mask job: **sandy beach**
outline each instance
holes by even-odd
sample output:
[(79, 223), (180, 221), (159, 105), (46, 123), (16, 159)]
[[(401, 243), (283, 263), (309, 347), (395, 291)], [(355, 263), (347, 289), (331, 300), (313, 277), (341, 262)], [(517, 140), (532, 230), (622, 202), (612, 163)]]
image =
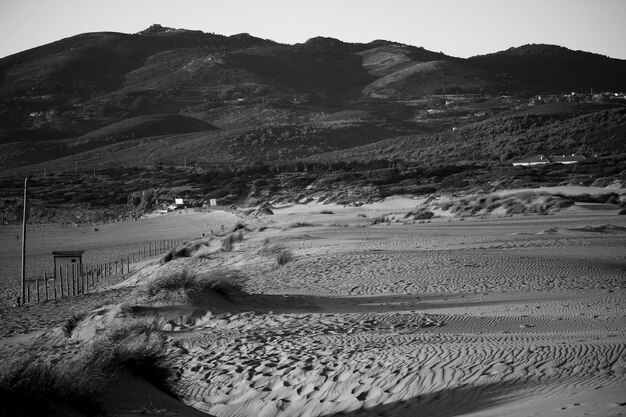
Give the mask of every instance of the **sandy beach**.
[[(172, 371), (167, 380), (171, 393), (167, 395), (136, 376), (122, 374), (104, 393), (107, 415), (132, 416), (141, 409), (148, 415), (191, 415), (197, 411), (220, 417), (255, 416), (614, 416), (626, 414), (626, 219), (614, 210), (577, 206), (553, 215), (468, 218), (441, 217), (419, 222), (403, 217), (420, 201), (398, 196), (379, 203), (358, 207), (317, 204), (300, 204), (270, 207), (273, 214), (235, 214), (229, 227), (239, 221), (241, 238), (224, 251), (222, 237), (197, 239), (193, 249), (167, 262), (152, 259), (119, 284), (79, 297), (1, 311), (0, 350), (3, 358), (29, 346), (43, 357), (60, 357), (88, 343), (100, 330), (135, 318), (152, 322), (165, 337), (167, 362)], [(183, 270), (201, 274), (234, 274), (245, 279), (243, 291), (226, 295), (217, 291), (185, 303), (172, 296), (147, 301), (136, 292), (160, 277)], [(57, 330), (76, 311), (83, 314), (69, 335)], [(153, 221), (177, 226), (171, 213)], [(154, 400), (152, 409), (143, 403), (147, 391)], [(277, 263), (277, 255), (288, 251), (291, 258)], [(373, 222), (382, 215), (386, 221)]]

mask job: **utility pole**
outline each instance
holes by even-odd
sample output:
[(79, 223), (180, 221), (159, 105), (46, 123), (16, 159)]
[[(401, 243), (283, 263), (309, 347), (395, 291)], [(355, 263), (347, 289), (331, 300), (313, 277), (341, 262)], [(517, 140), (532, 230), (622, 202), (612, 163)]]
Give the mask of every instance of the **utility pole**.
[(28, 177), (26, 177), (24, 181), (24, 190), (23, 213), (22, 241), (22, 267), (21, 271), (22, 293), (22, 304), (26, 303), (25, 302), (26, 293), (25, 272), (26, 267), (25, 258), (26, 238), (26, 234), (27, 208), (27, 193)]

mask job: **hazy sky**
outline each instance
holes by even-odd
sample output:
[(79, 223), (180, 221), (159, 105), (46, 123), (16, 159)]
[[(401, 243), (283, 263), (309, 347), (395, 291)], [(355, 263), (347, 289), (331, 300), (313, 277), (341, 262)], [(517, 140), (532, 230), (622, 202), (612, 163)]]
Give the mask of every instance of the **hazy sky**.
[(610, 56), (626, 60), (626, 0), (247, 0), (0, 0), (0, 57), (85, 32), (108, 31), (135, 33), (155, 23), (170, 27), (190, 29), (229, 35), (243, 32), (284, 43), (301, 43), (314, 36), (334, 37), (349, 42), (368, 42), (379, 38), (413, 45), (459, 57), (495, 52), (529, 43), (549, 43)]

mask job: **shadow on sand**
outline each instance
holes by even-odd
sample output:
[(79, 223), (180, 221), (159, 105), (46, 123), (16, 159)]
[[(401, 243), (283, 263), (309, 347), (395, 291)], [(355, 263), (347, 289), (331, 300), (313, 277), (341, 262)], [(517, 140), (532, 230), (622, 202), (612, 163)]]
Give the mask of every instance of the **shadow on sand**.
[(411, 398), (402, 401), (376, 405), (370, 408), (363, 408), (350, 413), (338, 414), (343, 416), (360, 417), (370, 416), (405, 417), (454, 417), (487, 411), (489, 409), (504, 405), (515, 400), (529, 399), (532, 397), (526, 389), (531, 387), (527, 384), (516, 381), (503, 382), (468, 386), (463, 386), (441, 390)]

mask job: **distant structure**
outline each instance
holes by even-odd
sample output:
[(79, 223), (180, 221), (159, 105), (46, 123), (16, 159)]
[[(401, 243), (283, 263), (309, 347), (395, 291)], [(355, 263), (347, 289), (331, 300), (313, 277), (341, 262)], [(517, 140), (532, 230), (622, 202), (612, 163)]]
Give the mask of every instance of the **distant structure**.
[(60, 276), (67, 278), (68, 275), (74, 276), (78, 276), (78, 275), (82, 269), (82, 256), (84, 252), (83, 250), (79, 250), (75, 251), (53, 251), (52, 254), (54, 258), (54, 275), (55, 279)]
[(537, 155), (517, 161), (512, 163), (513, 166), (532, 166), (552, 164), (573, 164), (587, 160), (589, 159), (582, 154), (560, 155), (554, 155), (546, 156), (542, 154)]
[(545, 156), (541, 154), (539, 155), (538, 155), (523, 159), (512, 163), (513, 166), (527, 166), (546, 165), (550, 163), (550, 160)]

